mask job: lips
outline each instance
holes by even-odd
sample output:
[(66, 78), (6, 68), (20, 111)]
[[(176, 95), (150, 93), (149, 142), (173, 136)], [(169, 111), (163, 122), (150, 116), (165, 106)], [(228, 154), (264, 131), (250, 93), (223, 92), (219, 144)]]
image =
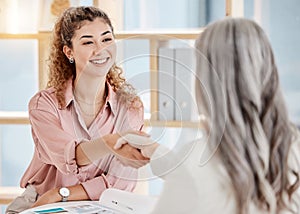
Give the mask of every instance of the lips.
[(109, 57), (105, 57), (107, 58), (98, 59), (90, 60), (91, 63), (99, 65), (105, 64), (109, 59)]

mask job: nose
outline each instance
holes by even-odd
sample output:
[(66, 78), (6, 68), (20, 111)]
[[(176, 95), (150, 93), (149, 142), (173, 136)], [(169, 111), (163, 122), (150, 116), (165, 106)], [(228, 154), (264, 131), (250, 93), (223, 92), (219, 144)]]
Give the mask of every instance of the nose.
[(99, 40), (96, 44), (94, 52), (95, 54), (96, 55), (100, 53), (107, 48), (107, 46), (104, 42), (100, 41)]

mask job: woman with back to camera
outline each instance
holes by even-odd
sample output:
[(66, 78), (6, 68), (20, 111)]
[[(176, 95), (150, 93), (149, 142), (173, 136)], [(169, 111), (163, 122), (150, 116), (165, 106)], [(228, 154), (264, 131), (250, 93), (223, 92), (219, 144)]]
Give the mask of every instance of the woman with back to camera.
[[(150, 164), (154, 174), (162, 175), (165, 180), (164, 186), (157, 205), (152, 213), (211, 213), (221, 214), (300, 213), (299, 183), (300, 163), (300, 141), (299, 132), (295, 126), (290, 122), (279, 84), (278, 73), (272, 49), (267, 37), (261, 27), (253, 21), (241, 18), (226, 18), (208, 25), (198, 38), (195, 45), (197, 54), (196, 61), (196, 97), (199, 113), (207, 115), (207, 138), (187, 145), (176, 155), (172, 157), (172, 152), (163, 154), (164, 149), (156, 144), (149, 146), (140, 145), (136, 142), (129, 142), (134, 146), (140, 148), (143, 154), (151, 158)], [(126, 145), (126, 140), (121, 143), (117, 143), (115, 149), (119, 148), (121, 144)]]
[(122, 76), (122, 70), (115, 65), (116, 55), (116, 46), (113, 29), (110, 19), (104, 12), (94, 7), (73, 7), (66, 10), (59, 18), (54, 27), (52, 44), (50, 53), (49, 78), (47, 89), (39, 91), (29, 102), (29, 115), (35, 147), (34, 155), (32, 160), (21, 180), (21, 187), (26, 188), (25, 192), (8, 206), (6, 213), (17, 213), (34, 206), (61, 201), (88, 200), (98, 200), (104, 190), (111, 187), (129, 191), (133, 190), (136, 184), (137, 168), (145, 164), (148, 159), (142, 156), (140, 152), (135, 148), (128, 146), (118, 151), (111, 149), (122, 133), (133, 130), (140, 131), (143, 125), (143, 106), (141, 101), (134, 92), (133, 88)]

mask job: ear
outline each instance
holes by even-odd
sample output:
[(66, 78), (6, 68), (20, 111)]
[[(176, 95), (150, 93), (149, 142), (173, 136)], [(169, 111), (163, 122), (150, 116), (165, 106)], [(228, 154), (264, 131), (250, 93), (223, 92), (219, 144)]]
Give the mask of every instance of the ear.
[(65, 45), (63, 47), (63, 51), (67, 58), (71, 58), (73, 56), (73, 52), (72, 49)]

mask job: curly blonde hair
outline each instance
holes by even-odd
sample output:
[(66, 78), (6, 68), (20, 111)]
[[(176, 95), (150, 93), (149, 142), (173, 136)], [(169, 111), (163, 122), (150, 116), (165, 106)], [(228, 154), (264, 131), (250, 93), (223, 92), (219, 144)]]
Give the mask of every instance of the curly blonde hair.
[[(70, 7), (62, 13), (55, 24), (53, 32), (49, 60), (49, 79), (46, 87), (54, 87), (56, 90), (56, 96), (61, 107), (65, 106), (65, 98), (64, 94), (66, 89), (66, 84), (70, 79), (74, 80), (76, 76), (75, 63), (70, 63), (68, 58), (64, 55), (63, 48), (65, 45), (72, 49), (72, 39), (76, 30), (80, 29), (84, 21), (92, 21), (98, 18), (102, 18), (105, 23), (109, 25), (113, 34), (113, 27), (109, 18), (103, 11), (95, 7), (79, 6), (81, 7)], [(139, 98), (136, 94), (134, 87), (130, 84), (126, 82), (126, 80), (123, 76), (123, 70), (114, 64), (109, 71), (106, 77), (108, 82), (116, 93), (121, 101), (125, 102), (129, 106), (134, 103), (133, 107), (140, 107), (142, 104)]]

